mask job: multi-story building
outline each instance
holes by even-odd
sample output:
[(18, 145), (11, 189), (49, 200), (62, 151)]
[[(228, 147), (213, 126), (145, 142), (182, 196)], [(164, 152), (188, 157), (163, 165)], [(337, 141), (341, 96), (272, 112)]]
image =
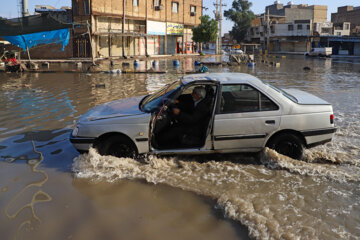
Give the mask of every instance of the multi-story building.
[(305, 52), (310, 50), (311, 46), (319, 45), (320, 40), (318, 36), (333, 35), (333, 28), (332, 23), (327, 22), (327, 6), (316, 5), (310, 6), (304, 4), (294, 5), (291, 1), (286, 5), (281, 4), (280, 1), (275, 1), (273, 5), (267, 6), (265, 8), (265, 13), (260, 15), (252, 22), (252, 26), (249, 30), (247, 40), (253, 42), (260, 43), (264, 49), (277, 52)]
[(275, 1), (273, 5), (266, 6), (265, 9), (265, 13), (269, 13), (271, 15), (280, 16), (284, 16), (287, 22), (298, 20), (310, 19), (314, 22), (326, 22), (327, 20), (327, 6), (321, 5), (315, 5), (309, 6), (306, 4), (301, 4), (297, 5), (293, 4), (290, 0), (286, 5), (281, 4), (280, 1)]
[(193, 53), (192, 28), (200, 23), (200, 18), (202, 10), (202, 0), (72, 0), (73, 12), (73, 22), (81, 24), (81, 27), (75, 29), (73, 45), (74, 51), (74, 57), (120, 57), (154, 55), (184, 53)]
[(331, 16), (331, 20), (334, 24), (339, 25), (341, 25), (345, 23), (345, 22), (349, 22), (350, 24), (350, 31), (353, 35), (356, 31), (357, 27), (360, 27), (360, 6), (356, 7), (350, 6), (341, 6), (343, 7), (338, 7), (338, 9), (337, 13), (332, 13)]

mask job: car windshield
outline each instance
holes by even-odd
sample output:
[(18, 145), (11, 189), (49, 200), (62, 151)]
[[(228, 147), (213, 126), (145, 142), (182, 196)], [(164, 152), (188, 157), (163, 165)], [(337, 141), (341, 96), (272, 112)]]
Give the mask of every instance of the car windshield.
[(146, 112), (152, 112), (155, 110), (160, 109), (163, 104), (163, 102), (167, 100), (167, 99), (171, 99), (174, 95), (181, 87), (183, 85), (181, 81), (179, 80), (169, 84), (168, 84), (156, 92), (147, 96), (141, 101), (140, 106), (140, 110)]
[(262, 82), (265, 84), (277, 91), (279, 92), (292, 101), (296, 103), (298, 103), (298, 100), (293, 96), (285, 91), (274, 86), (266, 82)]

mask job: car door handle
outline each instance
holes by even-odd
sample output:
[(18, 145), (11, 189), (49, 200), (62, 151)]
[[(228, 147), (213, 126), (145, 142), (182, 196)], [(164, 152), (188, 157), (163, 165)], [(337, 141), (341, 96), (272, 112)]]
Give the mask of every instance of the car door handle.
[(275, 120), (266, 120), (265, 123), (268, 124), (275, 124)]

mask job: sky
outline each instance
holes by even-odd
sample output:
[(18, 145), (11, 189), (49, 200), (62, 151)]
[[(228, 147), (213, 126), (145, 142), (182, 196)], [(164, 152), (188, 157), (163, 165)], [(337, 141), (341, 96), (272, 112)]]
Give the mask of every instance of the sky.
[[(331, 13), (337, 12), (337, 7), (342, 6), (350, 5), (351, 6), (360, 6), (360, 0), (326, 0), (328, 1), (320, 0), (292, 0), (294, 4), (322, 5), (328, 5), (328, 21), (332, 20), (331, 19)], [(20, 8), (19, 6), (20, 0), (0, 0), (0, 16), (7, 18), (15, 18), (20, 16)], [(59, 8), (63, 6), (71, 6), (71, 0), (28, 0), (29, 11), (32, 15), (34, 12), (35, 5), (51, 5), (55, 7)], [(275, 0), (250, 0), (253, 4), (251, 9), (255, 14), (259, 14), (265, 12), (265, 6), (272, 5)], [(213, 18), (215, 17), (213, 12), (215, 9), (214, 4), (217, 0), (203, 0), (203, 6), (209, 9), (202, 12), (208, 15)], [(229, 32), (233, 26), (232, 22), (224, 18), (222, 25), (222, 34)], [(228, 6), (223, 7), (223, 11), (231, 8), (233, 0), (222, 0), (222, 4), (226, 4)], [(290, 0), (280, 0), (280, 3), (286, 5)]]

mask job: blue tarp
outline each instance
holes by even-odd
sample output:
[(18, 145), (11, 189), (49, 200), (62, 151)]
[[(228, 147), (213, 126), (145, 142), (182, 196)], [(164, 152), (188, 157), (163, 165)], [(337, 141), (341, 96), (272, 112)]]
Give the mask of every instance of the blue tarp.
[(62, 45), (62, 47), (61, 51), (63, 51), (66, 45), (67, 46), (68, 45), (70, 37), (70, 33), (69, 29), (61, 29), (59, 30), (47, 31), (28, 34), (13, 36), (2, 36), (4, 39), (12, 44), (21, 48), (24, 50), (28, 48), (36, 47), (37, 45), (44, 44), (49, 44), (54, 43)]

